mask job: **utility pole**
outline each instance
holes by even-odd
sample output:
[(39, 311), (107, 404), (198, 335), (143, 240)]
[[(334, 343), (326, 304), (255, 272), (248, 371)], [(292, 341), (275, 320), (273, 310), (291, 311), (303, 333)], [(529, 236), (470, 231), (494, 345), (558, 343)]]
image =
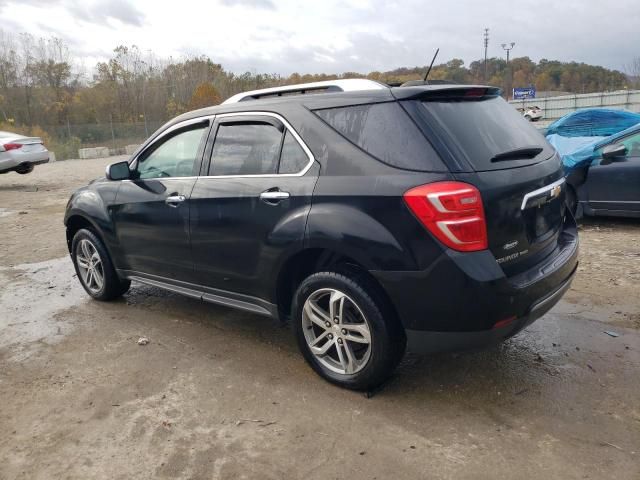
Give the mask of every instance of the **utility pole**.
[(515, 42), (511, 42), (508, 44), (505, 43), (501, 44), (502, 48), (506, 51), (506, 64), (507, 74), (509, 79), (509, 83), (506, 90), (506, 95), (508, 101), (509, 99), (509, 91), (512, 87), (511, 82), (511, 73), (510, 69), (509, 64), (510, 51), (514, 48), (515, 44)]
[(485, 28), (484, 31), (484, 82), (486, 85), (487, 81), (487, 62), (488, 62), (487, 58), (489, 39), (489, 28)]

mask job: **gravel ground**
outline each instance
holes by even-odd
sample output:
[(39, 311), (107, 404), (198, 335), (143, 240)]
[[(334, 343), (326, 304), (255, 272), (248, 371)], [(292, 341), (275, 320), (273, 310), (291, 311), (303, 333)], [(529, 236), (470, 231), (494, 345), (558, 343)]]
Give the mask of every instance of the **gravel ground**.
[[(0, 479), (101, 478), (306, 478), (395, 479), (438, 478), (475, 479), (521, 478), (560, 479), (640, 479), (640, 221), (587, 221), (581, 227), (581, 265), (571, 290), (556, 308), (521, 334), (502, 345), (476, 352), (406, 358), (391, 382), (372, 398), (327, 385), (305, 365), (287, 328), (271, 320), (207, 304), (137, 284), (123, 299), (109, 304), (89, 301), (77, 282), (66, 249), (62, 215), (71, 190), (101, 174), (112, 159), (69, 161), (40, 166), (30, 175), (0, 175), (0, 459)], [(136, 344), (141, 335), (151, 339), (146, 347)]]

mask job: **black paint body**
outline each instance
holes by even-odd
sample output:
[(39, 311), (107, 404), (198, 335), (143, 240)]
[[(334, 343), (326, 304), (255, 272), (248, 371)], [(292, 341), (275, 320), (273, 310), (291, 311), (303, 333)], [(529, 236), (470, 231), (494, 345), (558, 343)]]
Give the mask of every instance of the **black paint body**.
[[(519, 331), (556, 302), (573, 277), (577, 264), (578, 241), (574, 220), (564, 209), (564, 194), (541, 209), (536, 218), (527, 219), (521, 207), (523, 195), (563, 178), (559, 159), (552, 154), (533, 164), (478, 172), (445, 149), (426, 123), (422, 123), (415, 103), (430, 87), (407, 87), (363, 92), (293, 96), (223, 105), (181, 115), (157, 131), (138, 151), (143, 151), (166, 129), (183, 120), (240, 111), (276, 113), (286, 119), (308, 147), (316, 160), (303, 176), (207, 177), (215, 120), (192, 177), (164, 179), (111, 181), (103, 178), (74, 192), (68, 204), (65, 219), (70, 237), (79, 225), (89, 225), (103, 238), (120, 276), (162, 282), (188, 295), (273, 316), (284, 313), (280, 279), (299, 261), (337, 256), (367, 271), (377, 282), (390, 301), (406, 331), (410, 349), (431, 351), (470, 344), (468, 335), (481, 341), (503, 338)], [(315, 114), (314, 109), (398, 101), (441, 157), (432, 159), (433, 171), (409, 171), (383, 163), (343, 137)], [(481, 192), (487, 219), (490, 249), (471, 253), (451, 251), (434, 238), (416, 219), (403, 201), (403, 194), (412, 187), (441, 180), (458, 180), (475, 185)], [(515, 261), (498, 263), (503, 244), (516, 240), (528, 251)], [(274, 205), (260, 201), (259, 193), (276, 188), (290, 193), (290, 197)], [(188, 200), (175, 209), (165, 205), (166, 197), (184, 194)], [(508, 327), (492, 331), (494, 323), (511, 316), (519, 318)], [(534, 238), (528, 229), (545, 224), (545, 235)], [(535, 305), (549, 297), (544, 309)]]

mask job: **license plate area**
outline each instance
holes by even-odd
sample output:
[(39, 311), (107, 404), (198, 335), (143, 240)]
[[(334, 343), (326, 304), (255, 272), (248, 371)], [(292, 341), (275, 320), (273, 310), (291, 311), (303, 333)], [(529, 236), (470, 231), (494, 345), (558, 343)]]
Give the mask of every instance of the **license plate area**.
[(558, 231), (562, 223), (563, 213), (563, 206), (565, 194), (564, 183), (564, 178), (549, 185), (537, 190), (530, 192), (524, 196), (521, 208), (527, 236), (530, 243), (542, 242), (546, 240)]
[(43, 149), (42, 144), (34, 143), (36, 144), (24, 144), (21, 150), (25, 153), (29, 153), (33, 152), (42, 151)]

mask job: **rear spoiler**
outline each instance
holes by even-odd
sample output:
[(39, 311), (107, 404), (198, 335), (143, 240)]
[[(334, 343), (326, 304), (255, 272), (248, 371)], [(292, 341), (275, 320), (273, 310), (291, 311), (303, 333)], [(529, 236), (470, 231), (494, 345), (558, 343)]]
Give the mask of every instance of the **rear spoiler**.
[(478, 85), (431, 85), (427, 86), (416, 86), (392, 88), (392, 93), (396, 99), (401, 100), (440, 101), (455, 100), (459, 101), (470, 100), (477, 100), (496, 97), (502, 95), (502, 90), (497, 87)]

